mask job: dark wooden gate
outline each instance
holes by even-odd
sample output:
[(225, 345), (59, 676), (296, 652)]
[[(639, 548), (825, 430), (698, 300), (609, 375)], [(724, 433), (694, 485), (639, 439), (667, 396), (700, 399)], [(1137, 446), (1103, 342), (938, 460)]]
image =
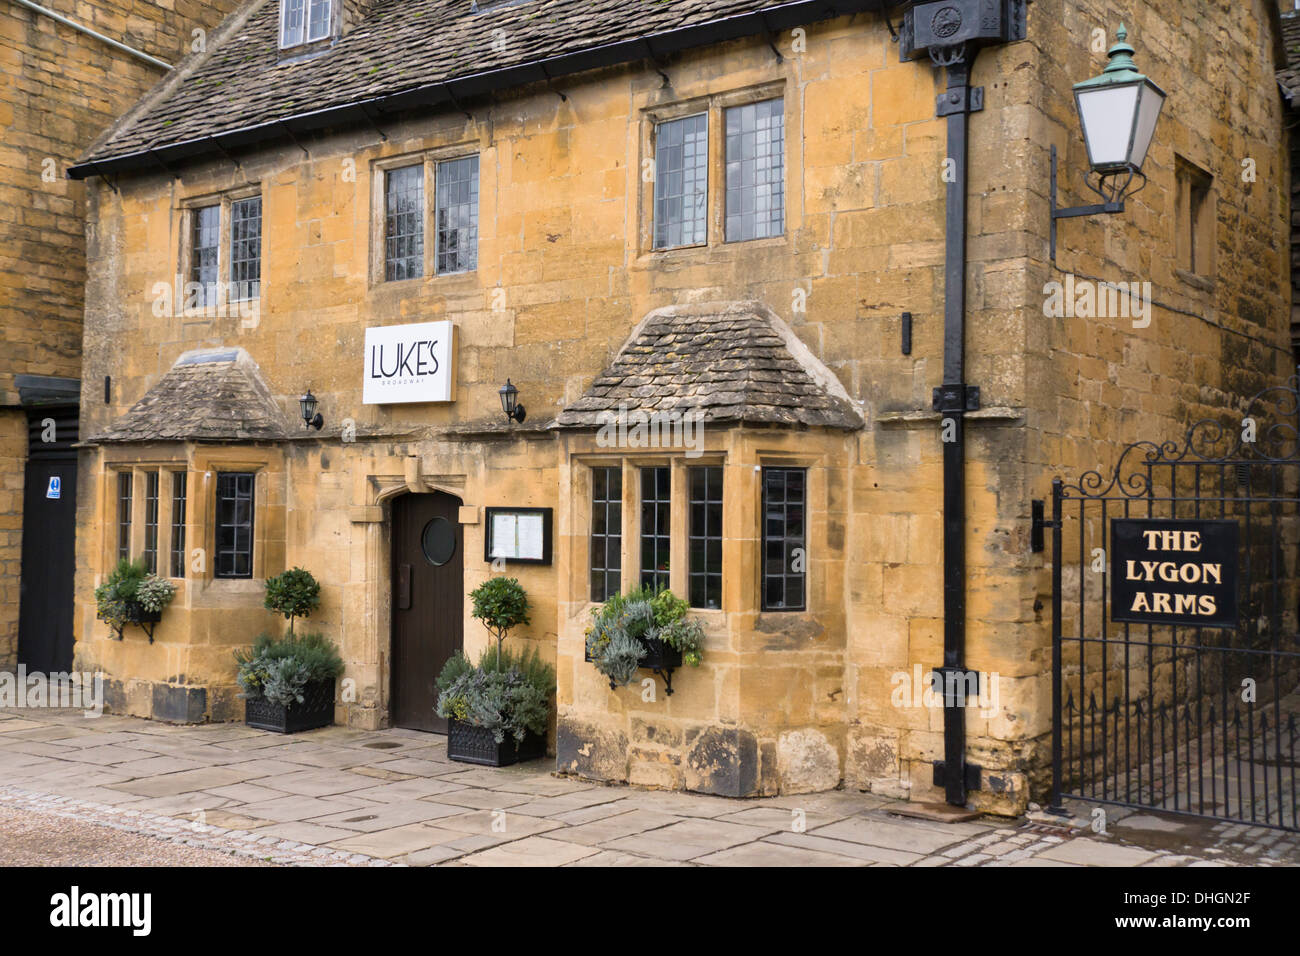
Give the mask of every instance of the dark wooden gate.
[(395, 726), (446, 733), (446, 721), (437, 716), (434, 682), (446, 661), (463, 646), (464, 583), (463, 578), (463, 532), (459, 520), (460, 498), (440, 493), (405, 495), (394, 500), (392, 514), (392, 722)]
[(73, 445), (78, 439), (78, 411), (77, 407), (38, 408), (28, 411), (28, 456), (25, 472), (19, 618), (18, 660), (31, 671), (66, 672), (72, 667), (77, 455)]
[[(1256, 395), (1239, 418), (1201, 421), (1190, 427), (1182, 442), (1139, 442), (1125, 448), (1112, 473), (1089, 472), (1073, 483), (1054, 480), (1052, 510), (1053, 743), (1053, 807), (1066, 797), (1288, 829), (1300, 829), (1300, 792), (1297, 788), (1297, 718), (1300, 708), (1300, 437), (1296, 424), (1300, 378)], [(1115, 621), (1110, 561), (1119, 542), (1112, 540), (1112, 519), (1176, 519), (1236, 523), (1236, 624), (1225, 627)]]

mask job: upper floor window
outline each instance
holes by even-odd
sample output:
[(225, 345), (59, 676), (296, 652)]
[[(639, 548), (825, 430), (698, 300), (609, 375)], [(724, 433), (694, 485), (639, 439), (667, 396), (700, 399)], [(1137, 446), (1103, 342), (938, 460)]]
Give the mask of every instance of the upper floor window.
[(706, 211), (708, 180), (708, 123), (707, 112), (659, 123), (655, 128), (654, 248), (664, 248), (700, 244), (706, 241)]
[(196, 304), (201, 307), (216, 305), (218, 300), (218, 254), (220, 243), (220, 205), (211, 205), (194, 208), (191, 213), (191, 236), (190, 281), (199, 285), (200, 291)]
[(422, 164), (388, 170), (385, 174), (385, 278), (388, 282), (423, 276), (424, 230), (423, 216), (424, 202), (424, 168)]
[(783, 97), (725, 109), (726, 139), (726, 241), (731, 242), (781, 235), (784, 230), (784, 104)]
[[(480, 163), (477, 154), (443, 159), (430, 156), (400, 159), (383, 169), (375, 178), (381, 189), (375, 196), (375, 202), (382, 210), (382, 221), (376, 224), (376, 236), (381, 244), (375, 261), (383, 265), (382, 280), (389, 282), (423, 277), (471, 272), (477, 268), (480, 189), (479, 184)], [(426, 190), (432, 194), (432, 211), (427, 204)], [(426, 242), (426, 234), (432, 235), (432, 242)]]
[(641, 208), (649, 212), (639, 230), (639, 247), (648, 252), (780, 237), (785, 234), (785, 101), (777, 85), (724, 93), (677, 105), (648, 109), (642, 133), (648, 154), (644, 160), (650, 174), (641, 188)]
[(184, 203), (181, 231), (182, 239), (179, 260), (187, 275), (186, 309), (220, 308), (227, 303), (260, 299), (263, 203), (258, 187), (247, 187), (222, 196)]
[(231, 202), (230, 265), (231, 299), (237, 301), (260, 298), (260, 290), (262, 201), (260, 196), (256, 196)]
[(471, 156), (437, 163), (435, 174), (436, 262), (436, 274), (443, 274), (474, 270), (476, 266), (479, 190), (478, 156)]
[(331, 35), (332, 10), (333, 0), (281, 0), (280, 33), (280, 47), (285, 48), (326, 38)]

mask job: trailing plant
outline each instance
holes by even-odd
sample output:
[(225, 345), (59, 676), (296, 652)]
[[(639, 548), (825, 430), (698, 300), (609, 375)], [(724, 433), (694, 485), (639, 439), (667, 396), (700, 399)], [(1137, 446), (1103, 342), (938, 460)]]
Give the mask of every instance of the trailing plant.
[(585, 640), (587, 656), (596, 668), (616, 686), (624, 686), (632, 681), (639, 663), (649, 652), (645, 640), (658, 640), (682, 653), (684, 663), (698, 667), (701, 658), (704, 633), (698, 621), (686, 618), (690, 605), (666, 589), (656, 591), (643, 587), (624, 595), (614, 595), (593, 611), (593, 624), (586, 630)]
[(310, 632), (301, 636), (290, 635), (276, 638), (264, 633), (258, 636), (250, 650), (235, 650), (234, 656), (238, 666), (237, 679), (244, 691), (241, 696), (248, 698), (265, 697), (278, 703), (289, 704), (271, 697), (272, 686), (277, 697), (284, 697), (294, 686), (300, 671), (304, 676), (298, 691), (308, 683), (338, 678), (343, 670), (343, 663), (334, 645), (323, 634)]
[(172, 601), (178, 588), (169, 581), (156, 575), (149, 575), (136, 587), (136, 599), (142, 608), (151, 613), (159, 613)]
[(298, 617), (308, 617), (320, 604), (320, 586), (311, 573), (299, 567), (295, 567), (265, 581), (266, 594), (264, 604), (266, 608), (284, 616), (289, 622), (290, 635), (294, 630), (294, 620)]
[(519, 625), (529, 623), (528, 613), (529, 605), (526, 593), (516, 578), (492, 577), (469, 593), (473, 603), (472, 616), (481, 621), (495, 639), (498, 659), (500, 658), (502, 645), (509, 631)]
[(507, 733), (521, 744), (529, 731), (542, 737), (546, 734), (550, 711), (550, 697), (555, 685), (555, 670), (540, 658), (534, 648), (517, 657), (499, 646), (485, 650), (476, 666), (460, 651), (449, 660), (435, 682), (438, 688), (437, 714), (446, 719), (454, 719), (490, 731), (497, 745), (503, 743)]
[(680, 618), (661, 628), (656, 628), (650, 636), (661, 641), (666, 645), (673, 648), (682, 654), (683, 663), (689, 666), (698, 667), (701, 661), (704, 638), (703, 628), (696, 619)]

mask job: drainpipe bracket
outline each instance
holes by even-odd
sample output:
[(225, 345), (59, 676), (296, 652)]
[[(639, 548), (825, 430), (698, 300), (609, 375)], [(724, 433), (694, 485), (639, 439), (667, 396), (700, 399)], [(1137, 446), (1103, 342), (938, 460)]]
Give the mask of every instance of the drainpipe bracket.
[(948, 90), (938, 96), (936, 100), (936, 116), (941, 117), (957, 113), (982, 111), (984, 107), (984, 88), (959, 86)]
[[(965, 763), (961, 766), (964, 777), (964, 789), (968, 791), (979, 790), (981, 780), (982, 768), (974, 764)], [(940, 788), (945, 788), (947, 772), (945, 761), (937, 760), (932, 762), (933, 770), (933, 785)]]
[(942, 385), (933, 389), (932, 396), (932, 410), (939, 412), (960, 413), (978, 411), (980, 407), (980, 388), (959, 383)]

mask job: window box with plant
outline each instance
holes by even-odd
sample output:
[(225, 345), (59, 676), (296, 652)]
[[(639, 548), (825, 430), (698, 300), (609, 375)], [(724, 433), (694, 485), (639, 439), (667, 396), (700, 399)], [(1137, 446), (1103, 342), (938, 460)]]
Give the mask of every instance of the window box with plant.
[(153, 643), (154, 626), (161, 620), (162, 612), (175, 596), (177, 589), (171, 582), (147, 571), (142, 561), (133, 561), (123, 558), (103, 583), (96, 588), (97, 618), (106, 622), (121, 641), (125, 626), (132, 625), (141, 627)]
[(295, 617), (307, 617), (319, 604), (319, 584), (310, 573), (299, 567), (266, 581), (266, 608), (285, 616), (289, 623), (289, 633), (279, 639), (262, 633), (249, 651), (236, 651), (237, 679), (243, 690), (246, 726), (281, 733), (293, 733), (333, 724), (336, 681), (343, 671), (343, 663), (334, 645), (320, 633), (294, 634)]
[(517, 656), (501, 646), (510, 629), (528, 622), (528, 601), (524, 591), (515, 578), (492, 578), (470, 593), (474, 617), (482, 621), (494, 638), (495, 647), (486, 648), (476, 666), (461, 651), (450, 659), (437, 679), (437, 713), (448, 721), (448, 758), (457, 761), (499, 767), (545, 756), (550, 700), (555, 684), (555, 671), (532, 650)]
[(701, 660), (704, 633), (699, 621), (687, 617), (689, 605), (666, 589), (654, 591), (644, 587), (628, 594), (616, 594), (593, 610), (593, 623), (586, 631), (585, 656), (609, 681), (611, 689), (631, 683), (638, 668), (646, 668), (664, 678), (667, 694), (672, 695), (672, 672), (683, 665), (698, 666)]

